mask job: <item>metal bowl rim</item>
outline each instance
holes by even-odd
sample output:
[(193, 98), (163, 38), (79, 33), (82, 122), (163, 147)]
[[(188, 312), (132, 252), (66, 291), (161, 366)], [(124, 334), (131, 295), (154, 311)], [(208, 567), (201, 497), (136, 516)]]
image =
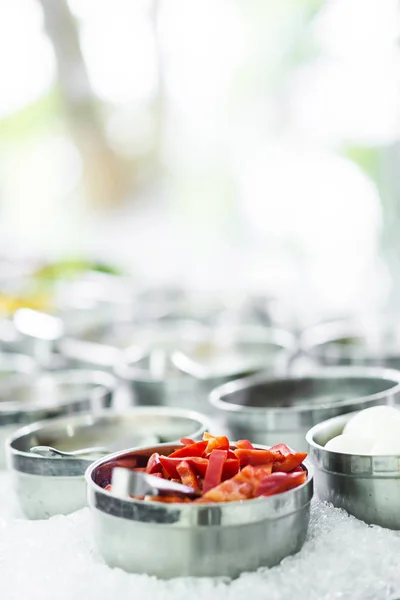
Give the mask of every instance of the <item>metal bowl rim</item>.
[[(226, 383), (212, 390), (208, 397), (208, 401), (213, 407), (230, 413), (269, 414), (288, 414), (288, 411), (298, 413), (336, 408), (343, 408), (385, 398), (389, 392), (391, 394), (400, 392), (400, 371), (375, 367), (343, 367), (324, 367), (312, 372), (304, 374), (294, 374), (287, 377), (274, 377), (269, 374), (262, 372), (240, 379)], [(284, 408), (274, 407), (259, 407), (243, 406), (226, 401), (222, 398), (236, 392), (249, 389), (255, 385), (266, 384), (271, 384), (279, 382), (304, 380), (308, 379), (323, 380), (336, 377), (342, 379), (378, 379), (392, 381), (394, 385), (381, 392), (329, 404), (320, 405), (314, 404), (304, 404), (300, 406), (292, 406)]]
[[(367, 477), (394, 478), (400, 478), (400, 453), (397, 455), (381, 455), (359, 454), (342, 453), (337, 451), (327, 450), (315, 441), (315, 436), (323, 429), (329, 425), (342, 424), (344, 426), (349, 419), (361, 411), (354, 411), (325, 420), (310, 428), (306, 435), (306, 439), (309, 449), (309, 458), (312, 462), (319, 463), (318, 467), (314, 464), (315, 468), (331, 473), (351, 477)], [(325, 464), (340, 457), (344, 470), (331, 469)], [(368, 463), (367, 467), (362, 472), (358, 467), (356, 470), (352, 468), (353, 462), (358, 460), (362, 460), (364, 463)], [(394, 461), (398, 461), (398, 469), (392, 470), (384, 467), (386, 463), (389, 468)], [(323, 465), (318, 455), (322, 456)]]
[[(259, 342), (260, 346), (268, 344), (272, 347), (278, 348), (276, 354), (286, 356), (290, 358), (294, 356), (297, 350), (297, 346), (295, 338), (290, 332), (282, 328), (268, 327), (259, 328), (255, 326), (239, 326), (238, 329), (245, 334), (247, 331), (252, 332), (262, 332), (264, 337), (255, 338), (254, 341)], [(161, 383), (167, 381), (184, 380), (192, 382), (194, 378), (183, 373), (179, 376), (154, 377), (150, 376), (148, 369), (142, 368), (135, 366), (143, 357), (143, 354), (137, 356), (131, 361), (124, 359), (114, 366), (114, 373), (125, 380), (130, 381), (136, 381), (142, 383)], [(223, 374), (199, 380), (203, 382), (212, 381), (228, 376), (236, 379), (240, 377), (242, 373), (240, 370), (235, 373)], [(251, 336), (240, 335), (236, 338), (240, 341), (251, 341)], [(254, 371), (259, 372), (264, 368), (255, 366)], [(213, 341), (213, 336), (205, 338), (207, 341)], [(246, 372), (250, 371), (247, 367)]]
[[(12, 385), (7, 386), (7, 382), (3, 383), (2, 390), (11, 390), (23, 387), (33, 385), (36, 380), (42, 377), (51, 378), (55, 379), (55, 384), (61, 384), (70, 382), (80, 384), (93, 383), (93, 390), (97, 389), (101, 389), (106, 393), (114, 393), (118, 385), (118, 381), (114, 375), (100, 370), (78, 369), (65, 369), (67, 370), (48, 371), (39, 371), (31, 373), (20, 373), (21, 382), (14, 380)], [(0, 402), (0, 416), (3, 414), (12, 414), (16, 412), (33, 413), (50, 407), (40, 402), (28, 402), (11, 400)], [(63, 407), (74, 402), (68, 399), (51, 405), (51, 408)]]

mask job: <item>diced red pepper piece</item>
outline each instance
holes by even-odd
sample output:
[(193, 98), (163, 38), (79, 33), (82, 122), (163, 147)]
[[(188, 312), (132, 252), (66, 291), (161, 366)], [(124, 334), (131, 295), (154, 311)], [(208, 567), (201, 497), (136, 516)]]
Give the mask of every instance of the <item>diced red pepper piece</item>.
[(208, 443), (206, 449), (205, 453), (207, 454), (211, 453), (212, 450), (216, 449), (225, 450), (229, 450), (230, 446), (228, 438), (225, 436), (221, 436), (217, 437), (205, 432), (203, 435), (203, 440), (207, 440)]
[(254, 474), (257, 480), (259, 480), (259, 481), (264, 477), (271, 474), (272, 473), (273, 463), (257, 466), (254, 467)]
[(195, 443), (195, 441), (190, 438), (181, 438), (180, 441), (181, 444), (186, 445), (190, 445)]
[(206, 493), (210, 489), (215, 487), (221, 483), (223, 468), (225, 462), (227, 458), (227, 451), (215, 449), (210, 454), (210, 455), (206, 472), (204, 479), (203, 488), (203, 493)]
[(304, 472), (304, 470), (302, 466), (299, 466), (295, 468), (291, 471), (291, 473)]
[(217, 486), (211, 489), (200, 498), (194, 501), (199, 503), (206, 502), (220, 502), (246, 500), (252, 497), (254, 485), (254, 467), (248, 465), (233, 477), (223, 482)]
[(235, 444), (236, 448), (243, 449), (253, 449), (254, 447), (252, 443), (248, 440), (238, 440)]
[(270, 450), (252, 449), (236, 449), (234, 452), (239, 460), (241, 466), (245, 466), (250, 464), (254, 466), (277, 462), (283, 462), (284, 458), (280, 453), (276, 452), (271, 452)]
[(280, 443), (270, 448), (270, 451), (279, 452), (284, 456), (286, 456), (290, 454), (294, 454), (295, 452), (289, 447), (285, 444), (284, 443)]
[(183, 484), (188, 486), (198, 491), (200, 488), (197, 476), (193, 468), (186, 461), (182, 461), (177, 467), (177, 471)]
[(181, 457), (179, 458), (190, 457), (202, 457), (206, 449), (208, 443), (205, 439), (205, 441), (201, 441), (193, 443), (194, 444), (187, 445), (174, 451), (173, 453), (169, 455), (169, 458), (176, 458)]
[[(178, 477), (177, 466), (182, 462), (182, 458), (173, 458), (162, 456), (160, 456), (160, 461), (166, 473), (167, 477), (176, 478)], [(188, 457), (184, 460), (189, 463), (200, 477), (204, 478), (206, 473), (207, 467), (209, 462), (206, 458), (196, 457)], [(223, 465), (222, 480), (224, 480), (233, 477), (239, 470), (239, 462), (237, 458), (231, 459), (228, 458)]]
[(151, 474), (158, 473), (156, 472), (161, 473), (162, 471), (162, 465), (160, 461), (160, 457), (159, 453), (156, 452), (151, 455), (148, 461), (146, 468), (147, 473)]
[(307, 453), (303, 453), (297, 452), (299, 453), (294, 453), (286, 455), (283, 461), (275, 462), (273, 466), (273, 472), (283, 472), (288, 473), (300, 465), (301, 465), (307, 456)]
[(111, 484), (109, 484), (105, 486), (104, 490), (109, 491), (111, 491), (111, 486), (112, 488)]
[(267, 475), (264, 479), (260, 481), (254, 493), (254, 497), (263, 496), (269, 496), (284, 492), (299, 486), (305, 482), (307, 478), (307, 474), (304, 470), (302, 473), (272, 473), (271, 475)]
[[(177, 466), (182, 462), (182, 458), (172, 458), (164, 456), (160, 456), (160, 461), (168, 477), (173, 478), (179, 478), (179, 474), (177, 470)], [(189, 457), (184, 460), (196, 469), (195, 470), (201, 475), (204, 476), (208, 464), (208, 460), (203, 458), (197, 457)]]

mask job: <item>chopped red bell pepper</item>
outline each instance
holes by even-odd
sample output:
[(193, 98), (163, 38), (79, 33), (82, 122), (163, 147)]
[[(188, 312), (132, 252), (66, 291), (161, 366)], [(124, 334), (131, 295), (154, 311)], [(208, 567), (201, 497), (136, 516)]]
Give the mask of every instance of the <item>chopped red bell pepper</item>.
[(260, 465), (277, 462), (281, 462), (285, 459), (280, 453), (276, 452), (271, 452), (270, 450), (252, 449), (236, 449), (234, 452), (240, 462), (240, 466), (244, 466), (249, 464), (254, 465)]
[(160, 457), (159, 453), (156, 452), (151, 455), (149, 459), (146, 467), (146, 471), (150, 474), (161, 473), (162, 469), (162, 465), (160, 461)]
[(171, 454), (170, 453), (169, 458), (186, 457), (192, 457), (196, 456), (198, 457), (202, 457), (207, 447), (208, 443), (205, 439), (204, 441), (200, 441), (189, 445), (184, 446), (176, 450)]
[(307, 475), (305, 471), (301, 473), (273, 473), (262, 479), (256, 489), (254, 495), (254, 497), (275, 495), (299, 486), (306, 481)]
[(289, 447), (285, 444), (284, 443), (280, 443), (270, 448), (269, 447), (270, 451), (279, 452), (285, 457), (290, 454), (294, 454), (295, 452)]
[(192, 488), (196, 490), (200, 489), (198, 478), (194, 470), (188, 462), (182, 461), (177, 467), (177, 471), (183, 484)]
[[(167, 478), (169, 477), (178, 478), (177, 466), (182, 462), (182, 458), (173, 458), (160, 456), (160, 461), (167, 474)], [(204, 478), (207, 470), (208, 462), (207, 458), (195, 457), (186, 457), (185, 461), (191, 465), (199, 476)], [(234, 476), (239, 471), (239, 462), (237, 458), (233, 459), (227, 458), (223, 466), (222, 479), (224, 480)]]
[[(138, 471), (150, 473), (157, 477), (184, 484), (203, 493), (195, 502), (218, 502), (239, 501), (282, 493), (303, 484), (307, 479), (307, 471), (302, 464), (308, 454), (294, 451), (285, 444), (278, 444), (269, 449), (257, 449), (247, 440), (240, 440), (231, 447), (228, 438), (205, 433), (202, 441), (196, 442), (188, 438), (182, 438), (182, 446), (168, 456), (153, 453), (148, 460), (146, 467), (136, 467), (137, 464), (143, 464), (143, 457), (124, 456), (114, 465), (105, 464), (102, 473), (103, 481), (109, 481), (113, 466), (123, 466)], [(193, 502), (188, 498), (173, 493), (160, 496), (146, 498), (159, 502)], [(111, 491), (110, 484), (103, 489)]]
[(210, 489), (215, 487), (221, 483), (222, 475), (224, 464), (227, 458), (227, 451), (215, 449), (210, 454), (210, 455), (206, 472), (204, 479), (203, 488), (203, 493), (206, 493)]
[(109, 484), (105, 486), (104, 490), (109, 491), (111, 491), (112, 487), (111, 484)]
[(193, 444), (196, 442), (190, 438), (180, 438), (180, 443), (184, 445), (188, 445)]
[[(167, 478), (179, 478), (179, 474), (177, 470), (177, 466), (182, 462), (183, 458), (173, 458), (162, 456), (160, 456), (160, 461), (164, 469), (167, 474)], [(207, 459), (198, 457), (186, 457), (185, 461), (190, 465), (203, 477), (205, 473), (207, 468), (208, 463)]]
[(208, 443), (205, 452), (206, 454), (210, 454), (212, 450), (216, 449), (225, 450), (229, 450), (230, 446), (228, 438), (226, 436), (222, 436), (216, 437), (206, 432), (205, 432), (203, 436), (203, 440), (207, 440)]
[(253, 449), (254, 447), (252, 443), (250, 441), (246, 440), (238, 440), (234, 445), (237, 447), (235, 448), (244, 449)]
[(248, 465), (233, 477), (223, 482), (219, 485), (211, 489), (194, 502), (217, 502), (236, 501), (248, 499), (252, 497), (254, 484), (254, 467)]
[(283, 461), (274, 462), (273, 468), (273, 472), (283, 472), (287, 473), (292, 471), (301, 464), (302, 464), (306, 457), (307, 457), (307, 453), (302, 453), (292, 453), (285, 456)]

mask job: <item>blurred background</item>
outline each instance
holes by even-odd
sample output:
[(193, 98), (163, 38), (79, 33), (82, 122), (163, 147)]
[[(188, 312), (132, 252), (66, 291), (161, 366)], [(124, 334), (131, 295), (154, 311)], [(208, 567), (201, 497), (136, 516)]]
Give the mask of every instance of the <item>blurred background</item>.
[(323, 317), (390, 307), (395, 309), (400, 300), (399, 228), (400, 211), (399, 150), (400, 66), (398, 4), (396, 0), (135, 0), (15, 0), (0, 4), (0, 245), (5, 279), (10, 265), (36, 258), (43, 260), (102, 260), (128, 271), (140, 286), (179, 285), (198, 290), (249, 292), (277, 298), (290, 307), (287, 319), (305, 324)]

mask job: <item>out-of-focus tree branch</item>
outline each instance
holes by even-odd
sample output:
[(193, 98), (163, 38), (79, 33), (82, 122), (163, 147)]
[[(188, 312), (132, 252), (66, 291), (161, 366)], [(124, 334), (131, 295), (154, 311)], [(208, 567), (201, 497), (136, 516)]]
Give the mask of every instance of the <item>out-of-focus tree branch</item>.
[(108, 206), (120, 203), (126, 195), (124, 169), (123, 163), (109, 146), (99, 114), (96, 99), (92, 91), (80, 45), (77, 27), (66, 0), (39, 0), (44, 12), (46, 30), (54, 49), (57, 65), (60, 96), (72, 137), (82, 156), (84, 171), (84, 181), (87, 199), (93, 206)]

